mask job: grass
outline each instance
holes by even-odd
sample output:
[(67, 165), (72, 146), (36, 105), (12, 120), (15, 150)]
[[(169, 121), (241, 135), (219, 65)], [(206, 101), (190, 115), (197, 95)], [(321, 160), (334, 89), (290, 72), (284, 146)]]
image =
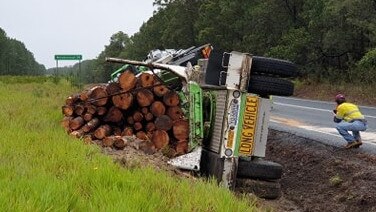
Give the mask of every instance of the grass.
[(255, 211), (254, 202), (244, 197), (236, 197), (226, 189), (218, 187), (215, 183), (200, 180), (194, 183), (188, 180), (176, 178), (164, 172), (159, 172), (151, 168), (143, 168), (125, 169), (116, 164), (107, 156), (100, 153), (100, 149), (94, 145), (86, 145), (76, 139), (67, 136), (60, 124), (62, 119), (61, 108), (66, 96), (76, 91), (68, 83), (62, 80), (57, 83), (52, 79), (41, 77), (0, 77), (0, 203), (0, 211)]

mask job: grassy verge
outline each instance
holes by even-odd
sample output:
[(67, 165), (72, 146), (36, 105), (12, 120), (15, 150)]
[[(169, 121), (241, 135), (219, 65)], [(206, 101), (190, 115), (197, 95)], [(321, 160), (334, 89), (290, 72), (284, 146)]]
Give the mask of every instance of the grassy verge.
[(335, 94), (341, 93), (345, 95), (348, 101), (361, 105), (368, 106), (376, 106), (376, 92), (374, 92), (376, 89), (376, 84), (371, 86), (367, 86), (348, 83), (335, 84), (329, 83), (314, 83), (306, 81), (295, 82), (295, 91), (294, 96), (301, 98), (306, 98), (327, 101), (334, 101)]
[(237, 198), (230, 192), (223, 188), (219, 188), (213, 183), (200, 181), (193, 183), (187, 180), (175, 178), (166, 173), (147, 168), (125, 169), (113, 163), (110, 158), (100, 153), (98, 147), (91, 145), (86, 145), (66, 135), (59, 123), (62, 119), (61, 108), (66, 96), (74, 92), (70, 85), (62, 80), (56, 84), (51, 80), (43, 78), (4, 77), (0, 77), (0, 202), (0, 211), (66, 211), (70, 210), (81, 211), (251, 211), (256, 210), (251, 202), (244, 198)]

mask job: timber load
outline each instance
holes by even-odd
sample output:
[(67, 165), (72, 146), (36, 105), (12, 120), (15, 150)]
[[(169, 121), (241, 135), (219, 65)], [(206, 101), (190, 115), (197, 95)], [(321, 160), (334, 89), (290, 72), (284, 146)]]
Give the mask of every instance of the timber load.
[(153, 153), (160, 150), (169, 152), (171, 157), (187, 153), (188, 149), (189, 123), (183, 111), (182, 102), (177, 92), (170, 89), (161, 83), (155, 75), (146, 72), (136, 75), (130, 70), (127, 70), (119, 76), (118, 81), (94, 86), (79, 93), (69, 96), (62, 107), (62, 112), (64, 116), (62, 124), (67, 133), (78, 138), (82, 138), (87, 142), (96, 143), (104, 147), (119, 149), (127, 148), (129, 141), (135, 138), (139, 140), (147, 153)]

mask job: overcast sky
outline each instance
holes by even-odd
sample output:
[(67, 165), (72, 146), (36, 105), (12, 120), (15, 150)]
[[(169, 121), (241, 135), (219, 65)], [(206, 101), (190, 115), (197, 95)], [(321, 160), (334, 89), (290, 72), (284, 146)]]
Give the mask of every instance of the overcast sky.
[[(123, 31), (130, 36), (139, 31), (142, 23), (147, 21), (153, 14), (153, 0), (0, 0), (0, 27), (6, 32), (8, 37), (14, 38), (24, 43), (27, 49), (33, 53), (36, 60), (48, 68), (55, 67), (56, 63), (54, 59), (54, 54), (82, 54), (84, 59), (95, 59), (109, 42), (110, 36), (119, 31)], [(59, 66), (70, 65), (74, 64), (74, 61), (65, 62), (59, 60)]]

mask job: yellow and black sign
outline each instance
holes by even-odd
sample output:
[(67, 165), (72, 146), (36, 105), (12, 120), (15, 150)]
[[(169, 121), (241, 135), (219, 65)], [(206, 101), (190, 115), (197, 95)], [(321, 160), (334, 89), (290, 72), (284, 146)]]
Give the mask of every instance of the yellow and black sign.
[(254, 140), (255, 136), (257, 119), (258, 109), (258, 97), (256, 96), (247, 96), (246, 100), (246, 104), (244, 109), (243, 118), (242, 128), (240, 140), (239, 153), (245, 155), (251, 155), (253, 150)]

